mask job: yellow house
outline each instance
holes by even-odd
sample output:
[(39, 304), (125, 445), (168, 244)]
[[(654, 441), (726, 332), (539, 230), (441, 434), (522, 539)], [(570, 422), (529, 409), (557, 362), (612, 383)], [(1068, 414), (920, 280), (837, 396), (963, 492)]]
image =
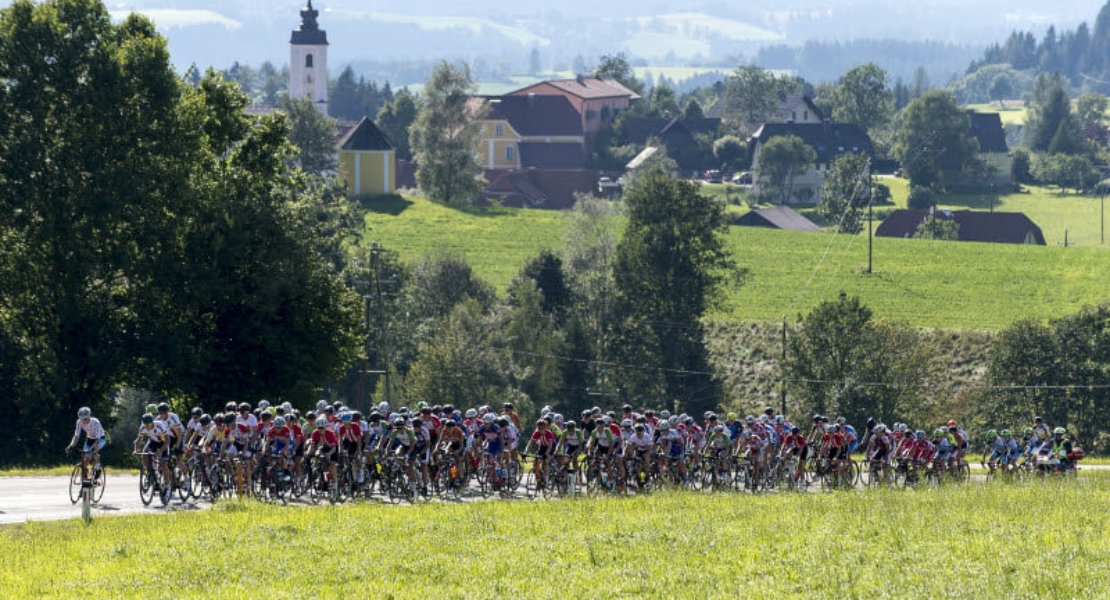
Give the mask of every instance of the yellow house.
[(349, 196), (392, 194), (396, 188), (396, 161), (394, 149), (381, 131), (368, 119), (364, 118), (338, 142), (338, 172), (340, 180), (344, 182)]
[(479, 135), (475, 152), (479, 164), (486, 170), (510, 170), (532, 168), (561, 169), (582, 169), (586, 163), (585, 140), (579, 115), (568, 100), (561, 96), (532, 96), (474, 97), (471, 104), (484, 110), (483, 120), (479, 124)]

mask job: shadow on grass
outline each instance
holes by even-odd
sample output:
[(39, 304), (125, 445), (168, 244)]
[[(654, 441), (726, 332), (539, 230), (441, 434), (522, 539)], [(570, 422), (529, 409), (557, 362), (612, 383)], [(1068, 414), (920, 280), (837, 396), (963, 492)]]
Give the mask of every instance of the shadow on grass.
[(413, 204), (413, 202), (406, 199), (399, 195), (393, 194), (387, 195), (363, 196), (357, 199), (361, 207), (370, 212), (397, 216)]
[(867, 277), (872, 277), (890, 286), (898, 289), (912, 296), (923, 299), (928, 297), (926, 294), (911, 289), (900, 283), (896, 282), (892, 276), (877, 271), (869, 274), (864, 272), (863, 274)]
[[(1029, 196), (1033, 193), (1027, 188), (1006, 186), (998, 189), (985, 188), (981, 189), (958, 189), (942, 195), (937, 196), (936, 201), (938, 205), (977, 210), (990, 210), (992, 206), (996, 210), (1005, 210), (1007, 196)], [(1049, 192), (1048, 196), (1052, 198), (1066, 199), (1086, 197), (1082, 194), (1077, 194), (1059, 189), (1055, 189)]]

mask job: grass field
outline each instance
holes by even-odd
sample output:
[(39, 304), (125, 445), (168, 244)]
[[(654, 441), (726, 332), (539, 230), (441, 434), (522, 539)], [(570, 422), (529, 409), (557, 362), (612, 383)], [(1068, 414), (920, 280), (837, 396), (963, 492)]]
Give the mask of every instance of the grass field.
[(999, 113), (1004, 126), (1008, 124), (1023, 125), (1026, 120), (1028, 110), (1021, 101), (1006, 101), (1001, 108), (997, 102), (985, 104), (972, 104), (965, 107), (983, 113)]
[[(746, 285), (730, 291), (728, 300), (716, 316), (746, 320), (779, 320), (784, 314), (790, 319), (842, 291), (858, 295), (879, 315), (900, 318), (919, 326), (976, 329), (999, 329), (1022, 317), (1050, 318), (1110, 299), (1103, 280), (1110, 267), (1110, 252), (1095, 248), (1034, 247), (876, 238), (874, 242), (874, 275), (861, 272), (867, 261), (867, 236), (798, 233), (733, 226), (726, 239), (738, 262), (751, 270)], [(378, 240), (410, 261), (427, 254), (450, 252), (465, 256), (478, 274), (503, 290), (528, 257), (543, 248), (559, 249), (568, 218), (563, 213), (544, 210), (453, 208), (414, 198), (381, 202), (368, 217), (369, 240)]]
[(991, 598), (996, 597), (1086, 598), (1100, 596), (1110, 585), (1110, 535), (1110, 479), (1094, 479), (1015, 486), (975, 484), (938, 490), (750, 495), (678, 493), (638, 497), (535, 502), (492, 502), (406, 506), (359, 505), (316, 508), (298, 508), (227, 502), (210, 511), (102, 518), (85, 527), (77, 521), (23, 524), (0, 529), (0, 588), (8, 600), (64, 598), (236, 598), (265, 597), (496, 598), (723, 597), (743, 589), (752, 597), (864, 598), (887, 597)]

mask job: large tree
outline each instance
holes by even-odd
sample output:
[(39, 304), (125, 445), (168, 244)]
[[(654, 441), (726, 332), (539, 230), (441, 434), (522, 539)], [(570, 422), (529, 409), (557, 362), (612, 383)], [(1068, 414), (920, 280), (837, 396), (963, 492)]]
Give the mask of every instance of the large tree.
[(888, 123), (893, 111), (893, 93), (888, 89), (885, 71), (873, 63), (866, 63), (850, 70), (842, 76), (832, 95), (833, 103), (832, 117), (836, 122), (855, 123), (868, 131)]
[(673, 179), (656, 171), (638, 179), (625, 194), (627, 221), (625, 232), (617, 247), (614, 265), (618, 312), (622, 319), (621, 362), (633, 366), (622, 370), (620, 376), (625, 391), (633, 397), (695, 414), (706, 408), (716, 407), (719, 397), (719, 384), (710, 373), (701, 318), (730, 276), (736, 276), (723, 236), (727, 228), (723, 205), (699, 193), (697, 184)]
[(335, 132), (335, 121), (322, 114), (310, 98), (293, 99), (287, 96), (282, 100), (282, 107), (288, 118), (290, 126), (290, 140), (297, 149), (294, 163), (308, 173), (318, 174), (328, 170), (335, 170), (337, 158)]
[(289, 125), (281, 114), (254, 121), (243, 112), (250, 99), (212, 70), (193, 87), (178, 80), (170, 66), (165, 41), (146, 18), (133, 15), (114, 25), (104, 5), (91, 0), (56, 0), (38, 4), (20, 0), (0, 12), (0, 240), (0, 372), (14, 377), (11, 400), (17, 412), (13, 450), (0, 461), (50, 455), (72, 435), (72, 421), (58, 418), (86, 404), (110, 421), (112, 391), (126, 384), (208, 402), (220, 397), (306, 399), (316, 381), (340, 367), (349, 358), (352, 326), (358, 315), (327, 251), (340, 243), (322, 233), (335, 213), (323, 206), (324, 187), (290, 168)]
[(1034, 94), (1034, 106), (1026, 126), (1027, 141), (1032, 149), (1041, 151), (1073, 153), (1080, 147), (1078, 125), (1071, 110), (1071, 101), (1067, 91), (1066, 84), (1060, 77), (1050, 77), (1043, 74), (1038, 77)]
[(799, 137), (791, 135), (773, 137), (762, 144), (756, 157), (756, 177), (759, 181), (762, 195), (780, 204), (788, 203), (793, 196), (793, 189), (795, 178), (810, 169), (816, 159), (816, 152)]
[(482, 116), (469, 101), (474, 86), (468, 65), (453, 66), (444, 61), (436, 66), (421, 95), (422, 106), (410, 129), (410, 144), (418, 165), (416, 177), (419, 186), (430, 198), (443, 202), (466, 204), (472, 203), (484, 187), (482, 171), (475, 158), (479, 132), (477, 126)]
[(412, 95), (407, 90), (401, 90), (394, 98), (392, 102), (385, 103), (377, 113), (377, 125), (394, 147), (398, 159), (407, 160), (412, 160), (412, 152), (410, 144), (410, 127), (416, 119), (418, 112), (417, 105)]
[(797, 85), (789, 79), (776, 76), (773, 72), (754, 65), (740, 67), (729, 76), (724, 91), (722, 115), (727, 125), (732, 131), (746, 134), (775, 115), (780, 103), (780, 93), (793, 92)]
[(860, 208), (867, 205), (873, 186), (869, 156), (862, 154), (848, 153), (842, 154), (834, 159), (826, 175), (821, 189), (818, 209), (821, 214), (834, 223), (838, 231), (856, 234), (861, 230)]
[(931, 90), (912, 101), (905, 111), (895, 145), (895, 153), (912, 184), (929, 186), (943, 184), (946, 176), (954, 176), (964, 171), (974, 160), (978, 148), (976, 140), (971, 136), (969, 119), (965, 111), (958, 106), (950, 93), (939, 90)]
[(593, 73), (595, 77), (605, 77), (614, 79), (630, 90), (638, 94), (644, 94), (644, 84), (637, 79), (627, 56), (623, 51), (612, 55), (603, 55)]

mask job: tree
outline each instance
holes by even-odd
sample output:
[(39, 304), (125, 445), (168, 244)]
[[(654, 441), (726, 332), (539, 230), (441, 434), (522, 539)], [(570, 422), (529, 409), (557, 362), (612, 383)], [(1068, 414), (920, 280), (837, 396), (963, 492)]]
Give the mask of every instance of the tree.
[(407, 90), (403, 90), (395, 96), (391, 102), (385, 103), (377, 113), (376, 123), (394, 147), (398, 159), (412, 160), (412, 153), (410, 143), (410, 129), (418, 114), (417, 105), (412, 96)]
[(1014, 182), (1020, 184), (1033, 182), (1030, 172), (1030, 154), (1026, 148), (1015, 148), (1012, 153), (1011, 175)]
[(927, 186), (916, 185), (912, 185), (907, 200), (907, 208), (915, 210), (922, 210), (927, 209), (935, 205), (936, 199), (936, 195), (933, 189)]
[(836, 223), (837, 231), (847, 233), (857, 234), (861, 229), (860, 207), (865, 206), (870, 196), (873, 183), (870, 167), (870, 158), (864, 154), (843, 153), (833, 160), (821, 188), (818, 210), (822, 215)]
[(919, 408), (926, 396), (925, 384), (933, 370), (931, 352), (912, 328), (902, 324), (874, 320), (872, 311), (855, 298), (842, 293), (836, 299), (822, 302), (803, 318), (798, 331), (788, 339), (786, 360), (781, 368), (789, 389), (798, 400), (800, 412), (844, 416), (849, 423), (861, 423), (871, 416), (882, 421), (907, 420)]
[(762, 186), (764, 179), (774, 200), (781, 204), (788, 203), (793, 196), (793, 188), (794, 178), (809, 169), (816, 159), (816, 152), (799, 137), (792, 135), (775, 137), (762, 143), (755, 160), (756, 168), (756, 177)]
[(1106, 96), (1102, 94), (1094, 92), (1089, 92), (1081, 95), (1076, 102), (1076, 113), (1080, 126), (1086, 126), (1093, 123), (1103, 123), (1106, 118), (1106, 113), (1108, 106), (1108, 101)]
[(991, 83), (989, 90), (990, 99), (997, 101), (1001, 108), (1003, 105), (1003, 100), (1010, 98), (1014, 95), (1013, 86), (1010, 77), (1005, 74), (999, 74), (994, 77)]
[(746, 133), (753, 127), (770, 119), (779, 108), (779, 92), (793, 91), (794, 83), (778, 78), (770, 71), (753, 65), (740, 67), (731, 74), (726, 84), (722, 110), (724, 119), (734, 131)]
[(282, 101), (282, 108), (290, 122), (290, 140), (298, 150), (293, 162), (307, 173), (319, 173), (336, 169), (337, 153), (335, 138), (335, 121), (322, 114), (310, 98), (294, 99), (285, 96)]
[(917, 227), (913, 235), (914, 238), (923, 239), (955, 241), (959, 240), (959, 223), (951, 219), (937, 219), (935, 216), (927, 219)]
[(335, 225), (344, 201), (318, 180), (288, 167), (293, 151), (284, 114), (253, 119), (244, 113), (250, 98), (212, 69), (194, 87), (176, 79), (165, 43), (148, 20), (134, 13), (115, 25), (103, 5), (89, 0), (55, 0), (39, 4), (19, 0), (0, 12), (0, 178), (0, 236), (8, 242), (0, 254), (0, 375), (13, 378), (0, 388), (20, 421), (2, 462), (50, 456), (73, 434), (70, 422), (60, 418), (88, 405), (111, 427), (114, 391), (129, 385), (209, 405), (226, 398), (307, 400), (316, 383), (343, 368), (355, 350), (359, 300), (344, 284), (332, 252), (347, 241)]
[(410, 144), (418, 165), (416, 178), (420, 188), (432, 199), (443, 202), (465, 204), (473, 202), (484, 187), (481, 169), (475, 158), (479, 132), (477, 126), (481, 117), (468, 103), (473, 86), (469, 70), (465, 64), (455, 67), (444, 61), (437, 65), (425, 86), (421, 99), (423, 105), (410, 129)]
[(886, 72), (872, 62), (853, 68), (842, 76), (833, 94), (833, 106), (832, 117), (836, 122), (854, 123), (869, 131), (888, 122), (892, 114), (893, 106), (893, 93), (887, 88)]
[(666, 85), (657, 85), (652, 90), (650, 97), (650, 106), (651, 112), (657, 115), (674, 117), (679, 114), (679, 110), (677, 100), (673, 89)]
[(627, 222), (624, 236), (617, 245), (613, 270), (617, 293), (616, 304), (621, 320), (621, 343), (618, 348), (625, 363), (643, 367), (620, 370), (621, 387), (634, 397), (656, 401), (673, 409), (696, 414), (717, 404), (720, 386), (710, 373), (701, 318), (724, 284), (736, 273), (723, 238), (728, 226), (722, 204), (700, 194), (696, 183), (672, 179), (661, 173), (651, 173), (632, 184), (625, 194)]
[(704, 113), (700, 104), (696, 98), (690, 98), (685, 107), (683, 116), (687, 119), (700, 119), (704, 118)]
[(747, 155), (747, 149), (746, 145), (739, 137), (729, 135), (720, 138), (714, 142), (713, 149), (714, 155), (720, 163), (722, 167), (733, 170), (743, 167), (746, 161)]
[(977, 143), (970, 133), (970, 124), (967, 114), (956, 104), (954, 99), (949, 93), (933, 89), (911, 102), (907, 108), (897, 135), (895, 153), (912, 185), (928, 185), (943, 184), (946, 177), (954, 176), (964, 171), (971, 163), (977, 151)]
[(644, 90), (644, 84), (637, 79), (625, 53), (621, 52), (613, 55), (603, 55), (593, 73), (595, 77), (613, 79), (620, 83), (630, 90), (643, 96)]
[(573, 302), (573, 298), (564, 273), (562, 259), (550, 250), (543, 250), (526, 263), (518, 279), (531, 281), (533, 285), (540, 295), (541, 309), (544, 314), (553, 316), (558, 323), (563, 322)]
[(1075, 125), (1071, 111), (1071, 102), (1066, 89), (1066, 83), (1059, 77), (1049, 77), (1043, 74), (1037, 78), (1034, 93), (1034, 105), (1025, 128), (1030, 149), (1042, 151), (1048, 150), (1057, 134), (1068, 137)]

